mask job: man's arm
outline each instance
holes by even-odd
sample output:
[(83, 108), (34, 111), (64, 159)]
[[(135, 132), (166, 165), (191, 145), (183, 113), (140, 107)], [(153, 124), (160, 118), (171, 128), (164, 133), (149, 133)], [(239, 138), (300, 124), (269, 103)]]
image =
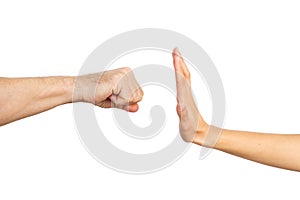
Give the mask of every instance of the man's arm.
[[(176, 75), (177, 95), (177, 99), (178, 103), (177, 107), (177, 111), (180, 121), (180, 132), (183, 139), (188, 142), (192, 142), (199, 145), (214, 148), (233, 155), (264, 164), (277, 167), (296, 171), (300, 171), (300, 134), (271, 134), (259, 133), (221, 129), (209, 125), (204, 121), (195, 104), (192, 94), (190, 84), (191, 84), (190, 77), (190, 73), (178, 49), (175, 49), (173, 53), (173, 61)], [(221, 133), (216, 144), (210, 142), (209, 138), (218, 137), (218, 133)]]
[(3, 125), (19, 119), (39, 113), (50, 109), (59, 105), (72, 102), (72, 94), (74, 78), (70, 77), (46, 77), (44, 78), (0, 78), (0, 125)]
[[(142, 99), (143, 92), (136, 81), (130, 68), (121, 68), (114, 70), (100, 73), (77, 77), (57, 76), (59, 77), (27, 78), (0, 78), (0, 126), (20, 119), (46, 111), (60, 105), (73, 102), (83, 102), (92, 103), (98, 106), (106, 108), (114, 107), (133, 112), (137, 111), (138, 107), (137, 103)], [(72, 94), (76, 85), (76, 95)]]

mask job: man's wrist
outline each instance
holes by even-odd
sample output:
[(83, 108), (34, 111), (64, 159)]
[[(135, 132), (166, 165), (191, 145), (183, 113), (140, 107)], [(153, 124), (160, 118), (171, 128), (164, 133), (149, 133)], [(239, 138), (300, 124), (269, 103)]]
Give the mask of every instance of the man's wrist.
[(67, 76), (58, 76), (56, 77), (50, 77), (44, 78), (47, 80), (47, 84), (51, 86), (52, 87), (46, 87), (50, 90), (48, 96), (49, 94), (49, 97), (54, 99), (58, 99), (60, 105), (61, 104), (71, 103), (73, 98), (73, 94), (75, 82), (75, 77)]
[(64, 93), (66, 95), (63, 95), (65, 100), (65, 103), (72, 103), (73, 101), (73, 96), (75, 85), (75, 83), (76, 77), (70, 76), (63, 76), (65, 77), (61, 77), (62, 82), (63, 84), (62, 89), (63, 87)]
[[(72, 102), (83, 102), (95, 104), (95, 103), (98, 99), (97, 100), (97, 96), (101, 96), (97, 93), (104, 91), (100, 88), (102, 85), (106, 85), (107, 81), (102, 78), (102, 73), (98, 73), (96, 74), (92, 74), (84, 75), (76, 77), (67, 78), (67, 82), (70, 82), (70, 84), (73, 87)], [(108, 97), (103, 97), (104, 99)]]

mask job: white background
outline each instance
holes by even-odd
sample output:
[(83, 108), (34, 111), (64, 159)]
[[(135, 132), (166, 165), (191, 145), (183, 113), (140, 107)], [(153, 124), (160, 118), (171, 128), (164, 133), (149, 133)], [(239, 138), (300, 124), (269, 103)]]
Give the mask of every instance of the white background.
[[(7, 77), (62, 75), (76, 75), (87, 56), (100, 44), (114, 35), (137, 28), (162, 28), (177, 31), (196, 41), (210, 56), (217, 67), (224, 84), (226, 96), (226, 128), (279, 133), (299, 133), (300, 96), (299, 91), (300, 14), (300, 6), (297, 1), (177, 1), (153, 1), (51, 1), (44, 3), (40, 1), (0, 1), (0, 76)], [(160, 199), (278, 199), (299, 199), (299, 173), (273, 168), (235, 157), (221, 152), (215, 151), (204, 160), (198, 160), (199, 147), (194, 145), (189, 150), (178, 162), (162, 171), (145, 175), (131, 175), (118, 173), (101, 165), (89, 155), (82, 145), (76, 131), (72, 114), (72, 105), (65, 105), (44, 113), (7, 125), (0, 128), (0, 199)], [(149, 116), (149, 108), (152, 102), (159, 103), (151, 88), (145, 97), (144, 110), (142, 102), (139, 116)], [(198, 94), (197, 99), (205, 119), (209, 118), (210, 103)], [(175, 111), (171, 107), (165, 109), (172, 124), (178, 123)], [(97, 108), (97, 115), (109, 112)], [(202, 80), (193, 78), (194, 87)], [(135, 65), (129, 61), (128, 66)], [(175, 105), (175, 99), (170, 105)]]

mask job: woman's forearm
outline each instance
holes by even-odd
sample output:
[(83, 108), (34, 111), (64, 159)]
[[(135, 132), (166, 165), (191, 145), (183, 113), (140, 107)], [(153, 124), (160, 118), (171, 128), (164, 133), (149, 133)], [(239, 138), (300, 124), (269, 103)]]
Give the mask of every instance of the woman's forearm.
[(208, 125), (203, 119), (194, 101), (190, 86), (191, 84), (190, 73), (186, 64), (178, 49), (176, 47), (173, 52), (173, 62), (175, 71), (177, 94), (177, 112), (180, 120), (179, 123), (180, 133), (183, 139), (188, 142), (192, 142), (202, 146), (214, 148), (233, 155), (264, 164), (277, 167), (291, 170), (300, 171), (300, 135), (280, 134), (270, 134), (240, 131), (228, 130)]
[[(213, 148), (233, 155), (264, 164), (272, 166), (291, 170), (300, 171), (300, 134), (271, 134), (251, 132), (231, 130), (222, 129), (218, 140), (216, 144)], [(202, 143), (203, 145), (203, 140), (199, 141), (194, 143)]]
[(68, 103), (72, 101), (73, 86), (74, 82), (74, 78), (70, 77), (61, 77), (26, 78), (0, 78), (0, 126), (16, 120), (42, 112), (63, 104)]

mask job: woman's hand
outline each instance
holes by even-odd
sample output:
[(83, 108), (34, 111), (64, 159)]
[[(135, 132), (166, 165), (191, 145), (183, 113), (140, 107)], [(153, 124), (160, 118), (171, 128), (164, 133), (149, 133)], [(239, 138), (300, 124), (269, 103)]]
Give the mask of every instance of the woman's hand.
[(178, 49), (176, 47), (173, 51), (173, 63), (175, 71), (177, 92), (177, 111), (180, 121), (179, 127), (181, 136), (183, 140), (187, 142), (202, 143), (207, 133), (208, 127), (207, 123), (203, 119), (201, 115), (198, 110), (193, 97), (191, 87), (190, 73), (185, 62)]

